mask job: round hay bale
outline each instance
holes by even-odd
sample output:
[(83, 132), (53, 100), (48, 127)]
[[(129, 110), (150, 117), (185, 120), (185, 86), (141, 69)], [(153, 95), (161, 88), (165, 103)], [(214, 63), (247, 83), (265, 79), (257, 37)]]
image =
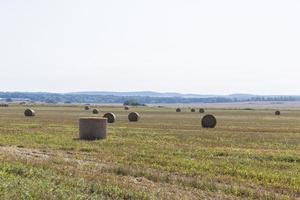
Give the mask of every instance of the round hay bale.
[(128, 116), (128, 120), (131, 122), (135, 122), (139, 121), (140, 117), (140, 114), (136, 112), (131, 112)]
[(105, 115), (102, 117), (107, 118), (107, 122), (110, 123), (114, 123), (116, 121), (116, 117), (114, 113), (105, 113), (107, 114), (103, 114)]
[(217, 121), (215, 117), (213, 115), (207, 114), (209, 115), (205, 115), (202, 119), (201, 124), (202, 122), (202, 127), (205, 128), (215, 128), (216, 124), (217, 126)]
[(177, 107), (176, 112), (181, 112), (181, 110), (182, 109), (178, 108)]
[(204, 113), (206, 111), (202, 108), (200, 108), (199, 111), (199, 113)]
[(130, 107), (126, 106), (125, 105), (124, 110), (129, 110), (129, 108)]
[(99, 114), (99, 109), (93, 109), (92, 113), (93, 111), (93, 114)]
[(89, 110), (91, 108), (89, 106), (85, 106), (84, 108), (85, 110)]
[(30, 117), (35, 116), (35, 111), (32, 109), (27, 109), (24, 111), (24, 114), (26, 117)]
[(276, 112), (275, 110), (275, 115), (277, 116), (281, 115), (281, 112), (277, 110)]
[(193, 107), (191, 110), (191, 112), (195, 112), (196, 111)]
[(105, 118), (80, 118), (79, 121), (79, 135), (80, 139), (88, 140), (105, 139), (107, 134), (107, 119)]

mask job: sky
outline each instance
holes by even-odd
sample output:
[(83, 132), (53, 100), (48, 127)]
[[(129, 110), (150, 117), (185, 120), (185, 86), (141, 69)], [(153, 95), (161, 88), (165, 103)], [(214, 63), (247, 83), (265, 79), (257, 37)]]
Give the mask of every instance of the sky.
[(59, 92), (92, 91), (145, 91), (174, 92), (204, 94), (230, 94), (235, 93), (300, 95), (300, 0), (152, 0), (112, 0), (108, 1), (100, 0), (0, 0), (0, 91), (30, 91)]

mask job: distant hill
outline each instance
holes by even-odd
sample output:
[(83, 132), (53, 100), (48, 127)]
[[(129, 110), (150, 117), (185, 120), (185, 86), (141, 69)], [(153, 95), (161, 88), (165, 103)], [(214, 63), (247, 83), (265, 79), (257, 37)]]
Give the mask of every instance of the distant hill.
[(108, 95), (119, 96), (128, 97), (132, 96), (151, 97), (173, 97), (192, 98), (204, 98), (215, 97), (219, 95), (206, 95), (192, 94), (188, 94), (174, 93), (168, 92), (164, 93), (160, 92), (146, 91), (126, 92), (121, 92), (103, 91), (84, 91), (82, 92), (78, 92), (68, 93), (68, 94), (87, 95)]
[(177, 93), (167, 92), (163, 92), (145, 91), (125, 92), (102, 91), (101, 91), (85, 91), (81, 92), (77, 92), (71, 93), (68, 94), (87, 95), (109, 95), (127, 97), (134, 97), (138, 96), (143, 97), (171, 97), (190, 98), (212, 98), (221, 97), (233, 99), (247, 99), (258, 96), (259, 95), (245, 94), (235, 94), (225, 95), (221, 95), (199, 94), (191, 94), (193, 93), (187, 94)]
[(169, 93), (171, 92), (164, 93), (148, 91), (130, 92), (116, 92), (104, 91), (100, 92), (96, 91), (87, 92), (59, 93), (33, 92), (0, 92), (0, 101), (3, 102), (22, 101), (29, 102), (63, 103), (123, 103), (127, 101), (132, 101), (137, 102), (140, 104), (166, 104), (170, 103), (174, 104), (195, 103), (221, 103), (244, 102), (248, 102), (261, 101), (268, 102), (296, 101), (300, 101), (300, 96), (288, 96), (272, 95), (266, 96), (247, 94), (216, 95), (183, 94), (177, 93)]

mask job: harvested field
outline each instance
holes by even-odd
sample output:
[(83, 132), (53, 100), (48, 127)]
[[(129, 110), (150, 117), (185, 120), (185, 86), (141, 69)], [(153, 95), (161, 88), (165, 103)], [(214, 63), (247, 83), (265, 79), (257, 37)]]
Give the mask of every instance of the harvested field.
[(0, 199), (300, 199), (300, 110), (287, 110), (279, 117), (274, 115), (275, 110), (206, 109), (219, 119), (216, 129), (202, 129), (201, 124), (201, 114), (188, 112), (175, 113), (173, 108), (135, 108), (142, 116), (138, 124), (128, 122), (128, 113), (123, 106), (117, 107), (101, 107), (102, 112), (114, 112), (118, 119), (114, 124), (108, 124), (107, 140), (83, 141), (78, 139), (78, 118), (83, 117), (92, 117), (93, 113), (84, 111), (81, 106), (66, 107), (60, 106), (36, 106), (32, 108), (39, 114), (33, 118), (24, 118), (24, 107), (18, 106), (11, 106), (0, 111)]

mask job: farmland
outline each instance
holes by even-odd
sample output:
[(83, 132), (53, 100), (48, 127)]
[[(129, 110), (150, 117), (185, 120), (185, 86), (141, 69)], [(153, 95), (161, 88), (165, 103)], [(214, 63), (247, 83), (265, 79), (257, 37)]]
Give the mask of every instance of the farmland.
[[(216, 116), (218, 123), (216, 129), (203, 129), (200, 124), (201, 115), (198, 111), (192, 114), (188, 108), (183, 108), (181, 113), (176, 113), (174, 108), (142, 107), (126, 111), (121, 107), (111, 106), (99, 107), (101, 116), (106, 112), (114, 112), (117, 117), (116, 123), (108, 125), (108, 136), (106, 140), (86, 141), (78, 140), (78, 117), (94, 116), (91, 110), (85, 111), (82, 106), (39, 106), (31, 107), (37, 112), (35, 117), (24, 117), (23, 112), (26, 107), (20, 106), (12, 106), (0, 109), (0, 199), (295, 199), (300, 198), (300, 110), (281, 110), (281, 116), (275, 116), (273, 109), (206, 109), (206, 113), (211, 113)], [(130, 111), (138, 111), (141, 115), (141, 121), (132, 123), (128, 122), (127, 116)]]

